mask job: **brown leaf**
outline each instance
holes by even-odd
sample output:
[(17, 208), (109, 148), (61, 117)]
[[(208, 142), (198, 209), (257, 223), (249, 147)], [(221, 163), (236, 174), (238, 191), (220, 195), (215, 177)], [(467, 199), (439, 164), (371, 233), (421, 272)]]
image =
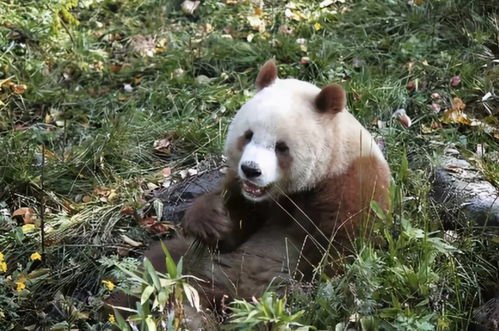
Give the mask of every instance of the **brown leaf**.
[(82, 201), (82, 202), (87, 203), (93, 200), (92, 199), (90, 196), (83, 196)]
[(414, 81), (409, 81), (406, 86), (406, 89), (410, 91), (414, 90), (416, 87), (416, 85)]
[(163, 176), (167, 177), (171, 175), (171, 168), (167, 167), (167, 168), (162, 169), (162, 172)]
[(109, 68), (111, 72), (116, 74), (117, 73), (122, 69), (122, 65), (118, 64), (116, 65), (111, 65)]
[(441, 119), (442, 122), (447, 123), (458, 123), (467, 125), (471, 125), (472, 121), (468, 117), (463, 111), (465, 109), (466, 105), (460, 98), (456, 97), (452, 99), (452, 107), (446, 110), (445, 111)]
[(152, 217), (148, 217), (146, 218), (140, 219), (138, 223), (143, 227), (147, 227), (151, 225), (156, 222), (156, 219)]
[(117, 254), (122, 257), (128, 257), (130, 253), (130, 249), (128, 248), (122, 247), (118, 247), (117, 250)]
[(21, 216), (22, 216), (25, 225), (26, 224), (34, 224), (36, 219), (36, 215), (34, 210), (30, 207), (23, 207), (18, 209), (13, 212), (12, 217)]
[(150, 232), (154, 234), (164, 233), (169, 231), (171, 228), (171, 226), (164, 225), (155, 218), (151, 217), (147, 217), (142, 219), (137, 223)]
[(93, 189), (92, 193), (101, 196), (106, 196), (106, 197), (111, 193), (111, 189), (104, 187), (97, 187)]
[(133, 207), (129, 206), (123, 206), (121, 210), (120, 211), (120, 215), (134, 215), (135, 213), (135, 209)]
[(171, 144), (177, 134), (174, 132), (168, 132), (170, 133), (167, 133), (165, 138), (154, 141), (153, 145), (154, 153), (167, 156), (171, 154)]
[(150, 226), (149, 231), (154, 234), (164, 233), (168, 232), (171, 228), (171, 226), (167, 226), (159, 222), (156, 222)]
[(24, 94), (27, 89), (27, 86), (23, 84), (17, 85), (18, 84), (14, 84), (10, 86), (12, 90), (15, 94), (20, 94), (18, 95)]
[(108, 93), (110, 90), (110, 88), (105, 87), (103, 88), (96, 89), (94, 88), (90, 88), (88, 91), (89, 94), (92, 95), (102, 95)]
[(460, 76), (453, 76), (450, 80), (450, 85), (453, 87), (458, 87), (460, 85), (461, 81), (461, 80)]
[(291, 26), (285, 25), (281, 25), (278, 30), (278, 32), (284, 34), (288, 35), (292, 35), (294, 31), (294, 30)]

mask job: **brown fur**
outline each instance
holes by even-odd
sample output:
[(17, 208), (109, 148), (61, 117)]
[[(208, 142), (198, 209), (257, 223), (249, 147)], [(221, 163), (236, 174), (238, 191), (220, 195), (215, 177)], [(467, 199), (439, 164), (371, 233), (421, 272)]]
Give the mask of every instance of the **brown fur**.
[(315, 100), (318, 110), (322, 112), (337, 112), (341, 111), (345, 108), (346, 102), (346, 98), (344, 89), (339, 85), (333, 84), (323, 88)]
[[(184, 220), (184, 231), (187, 236), (199, 239), (215, 249), (213, 255), (207, 250), (188, 255), (185, 260), (192, 259), (186, 266), (186, 271), (207, 281), (197, 284), (205, 303), (211, 305), (221, 300), (223, 296), (249, 298), (260, 295), (274, 279), (288, 279), (297, 273), (308, 280), (314, 268), (326, 253), (336, 257), (349, 251), (351, 242), (359, 233), (368, 217), (370, 200), (376, 200), (384, 208), (388, 208), (387, 193), (390, 175), (387, 166), (372, 156), (360, 158), (349, 167), (345, 174), (329, 178), (313, 189), (288, 196), (284, 196), (273, 202), (252, 203), (246, 200), (241, 195), (238, 181), (233, 173), (229, 173), (223, 190), (210, 193), (198, 198), (186, 214)], [(159, 269), (164, 268), (162, 256), (162, 250), (157, 246), (151, 248), (146, 255), (153, 260), (159, 260)], [(170, 249), (178, 250), (179, 243), (174, 241), (166, 242)], [(327, 246), (333, 242), (334, 251), (328, 253)]]
[(274, 82), (277, 78), (277, 68), (274, 62), (275, 61), (269, 60), (264, 64), (260, 70), (256, 80), (256, 87), (259, 91), (260, 90), (268, 86)]
[[(329, 174), (312, 187), (293, 194), (282, 193), (272, 199), (261, 202), (252, 202), (243, 197), (236, 169), (229, 169), (225, 181), (219, 190), (206, 194), (196, 199), (186, 213), (182, 222), (183, 232), (186, 237), (164, 242), (175, 259), (184, 256), (184, 273), (196, 276), (205, 281), (196, 283), (205, 307), (216, 307), (224, 296), (250, 299), (254, 296), (260, 296), (271, 283), (276, 285), (291, 278), (310, 279), (314, 270), (325, 256), (332, 260), (350, 253), (352, 241), (370, 227), (370, 200), (376, 200), (384, 210), (388, 208), (389, 169), (381, 154), (371, 153), (349, 161), (344, 169), (337, 167), (338, 158), (336, 154), (329, 165)], [(324, 122), (329, 122), (343, 110), (346, 100), (344, 90), (337, 85), (331, 85), (321, 90), (315, 100), (318, 110), (325, 115)], [(256, 84), (260, 90), (276, 80), (277, 70), (273, 62), (269, 61), (261, 69)], [(157, 270), (164, 271), (165, 266), (164, 256), (159, 244), (154, 244), (146, 254)], [(287, 169), (294, 159), (283, 151), (278, 157), (279, 167), (288, 175)], [(235, 148), (244, 149), (247, 140), (244, 135), (239, 138)], [(361, 147), (360, 143), (353, 146)]]

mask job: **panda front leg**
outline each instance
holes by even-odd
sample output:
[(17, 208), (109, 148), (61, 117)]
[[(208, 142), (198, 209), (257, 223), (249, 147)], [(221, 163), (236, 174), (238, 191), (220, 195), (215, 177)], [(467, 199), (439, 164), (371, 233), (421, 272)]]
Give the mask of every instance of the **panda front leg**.
[(242, 196), (239, 180), (232, 172), (228, 172), (226, 179), (222, 189), (205, 194), (197, 198), (187, 210), (182, 221), (182, 226), (184, 234), (188, 237), (195, 238), (199, 240), (210, 247), (219, 249), (222, 252), (228, 252), (232, 251), (248, 240), (254, 233), (260, 229), (267, 219), (268, 209), (268, 204), (264, 203), (257, 204), (249, 201)]
[(208, 245), (213, 247), (219, 242), (230, 236), (231, 232), (233, 231), (234, 227), (229, 214), (225, 206), (221, 191), (214, 191), (203, 195), (194, 200), (193, 204), (188, 208), (181, 223), (184, 232), (187, 236), (196, 238)]

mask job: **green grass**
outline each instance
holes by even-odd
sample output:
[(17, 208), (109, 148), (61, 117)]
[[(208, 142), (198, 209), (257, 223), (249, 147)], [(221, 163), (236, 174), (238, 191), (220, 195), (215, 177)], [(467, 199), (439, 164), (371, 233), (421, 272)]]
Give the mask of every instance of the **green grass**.
[[(161, 185), (163, 168), (170, 167), (176, 180), (180, 171), (221, 153), (226, 130), (232, 116), (250, 95), (259, 65), (271, 57), (277, 60), (280, 77), (294, 77), (323, 85), (333, 82), (346, 86), (350, 110), (370, 129), (382, 137), (400, 196), (390, 217), (392, 222), (377, 230), (392, 246), (377, 248), (359, 242), (357, 255), (341, 277), (323, 280), (301, 298), (302, 290), (289, 295), (283, 321), (300, 310), (308, 311), (293, 322), (306, 325), (347, 327), (350, 317), (366, 328), (371, 324), (384, 329), (405, 328), (461, 330), (467, 326), (472, 310), (487, 299), (488, 284), (497, 278), (497, 234), (491, 229), (460, 229), (458, 241), (448, 243), (457, 249), (445, 247), (439, 209), (429, 199), (429, 175), (444, 146), (452, 145), (471, 158), (480, 143), (490, 152), (473, 161), (497, 187), (499, 179), (497, 152), (497, 96), (482, 102), (484, 94), (498, 89), (498, 13), (493, 3), (483, 0), (428, 0), (419, 6), (409, 6), (406, 1), (366, 0), (339, 2), (323, 9), (315, 1), (295, 1), (296, 9), (286, 7), (286, 1), (265, 1), (261, 17), (266, 23), (266, 32), (253, 31), (247, 18), (255, 14), (255, 4), (244, 0), (235, 5), (213, 0), (205, 0), (192, 17), (179, 10), (180, 1), (153, 0), (139, 1), (33, 1), (7, 2), (0, 8), (0, 166), (0, 249), (9, 265), (6, 273), (0, 273), (0, 327), (65, 324), (74, 327), (99, 326), (95, 313), (105, 292), (100, 280), (110, 275), (110, 265), (98, 261), (100, 256), (116, 254), (121, 234), (145, 243), (152, 238), (128, 216), (119, 214), (122, 206), (136, 206), (141, 217), (153, 215), (153, 207), (142, 200), (151, 183)], [(465, 113), (488, 126), (446, 125), (428, 134), (421, 128), (441, 119), (429, 107), (433, 92), (438, 92), (449, 106), (451, 98), (460, 97), (467, 105)], [(40, 201), (44, 201), (47, 233), (46, 264), (38, 265), (28, 257), (41, 248), (38, 232), (22, 233), (23, 219), (10, 216), (20, 207), (33, 207), (40, 223)], [(154, 154), (153, 142), (175, 132), (169, 156)], [(405, 108), (415, 125), (405, 130), (390, 119), (397, 108)], [(105, 202), (93, 189), (115, 190), (117, 196)], [(137, 35), (153, 38), (152, 49), (139, 48)], [(15, 291), (20, 275), (28, 275), (25, 291)], [(285, 16), (286, 8), (307, 17), (297, 20)], [(462, 78), (459, 87), (451, 87), (448, 80), (457, 74)], [(387, 129), (372, 126), (374, 119), (388, 122)], [(25, 93), (16, 95), (14, 84), (27, 86)], [(283, 24), (293, 29), (291, 34), (278, 32)], [(45, 166), (41, 167), (42, 143), (45, 147)], [(208, 76), (209, 82), (197, 82), (198, 75)], [(414, 82), (419, 89), (407, 90), (407, 83)], [(311, 60), (305, 65), (298, 63), (305, 55)], [(404, 167), (406, 157), (411, 160), (411, 170)], [(296, 40), (304, 38), (302, 47)]]

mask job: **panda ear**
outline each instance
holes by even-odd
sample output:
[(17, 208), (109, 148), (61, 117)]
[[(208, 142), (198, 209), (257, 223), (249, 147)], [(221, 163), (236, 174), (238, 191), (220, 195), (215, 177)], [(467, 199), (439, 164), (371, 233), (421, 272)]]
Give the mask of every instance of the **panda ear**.
[(346, 104), (346, 95), (345, 91), (342, 86), (337, 84), (333, 84), (327, 86), (322, 89), (315, 99), (315, 104), (317, 108), (320, 112), (327, 112), (336, 113), (341, 111), (345, 108)]
[(257, 90), (260, 90), (272, 84), (277, 78), (277, 68), (274, 61), (272, 60), (268, 60), (262, 67), (260, 70), (256, 79), (256, 86)]

